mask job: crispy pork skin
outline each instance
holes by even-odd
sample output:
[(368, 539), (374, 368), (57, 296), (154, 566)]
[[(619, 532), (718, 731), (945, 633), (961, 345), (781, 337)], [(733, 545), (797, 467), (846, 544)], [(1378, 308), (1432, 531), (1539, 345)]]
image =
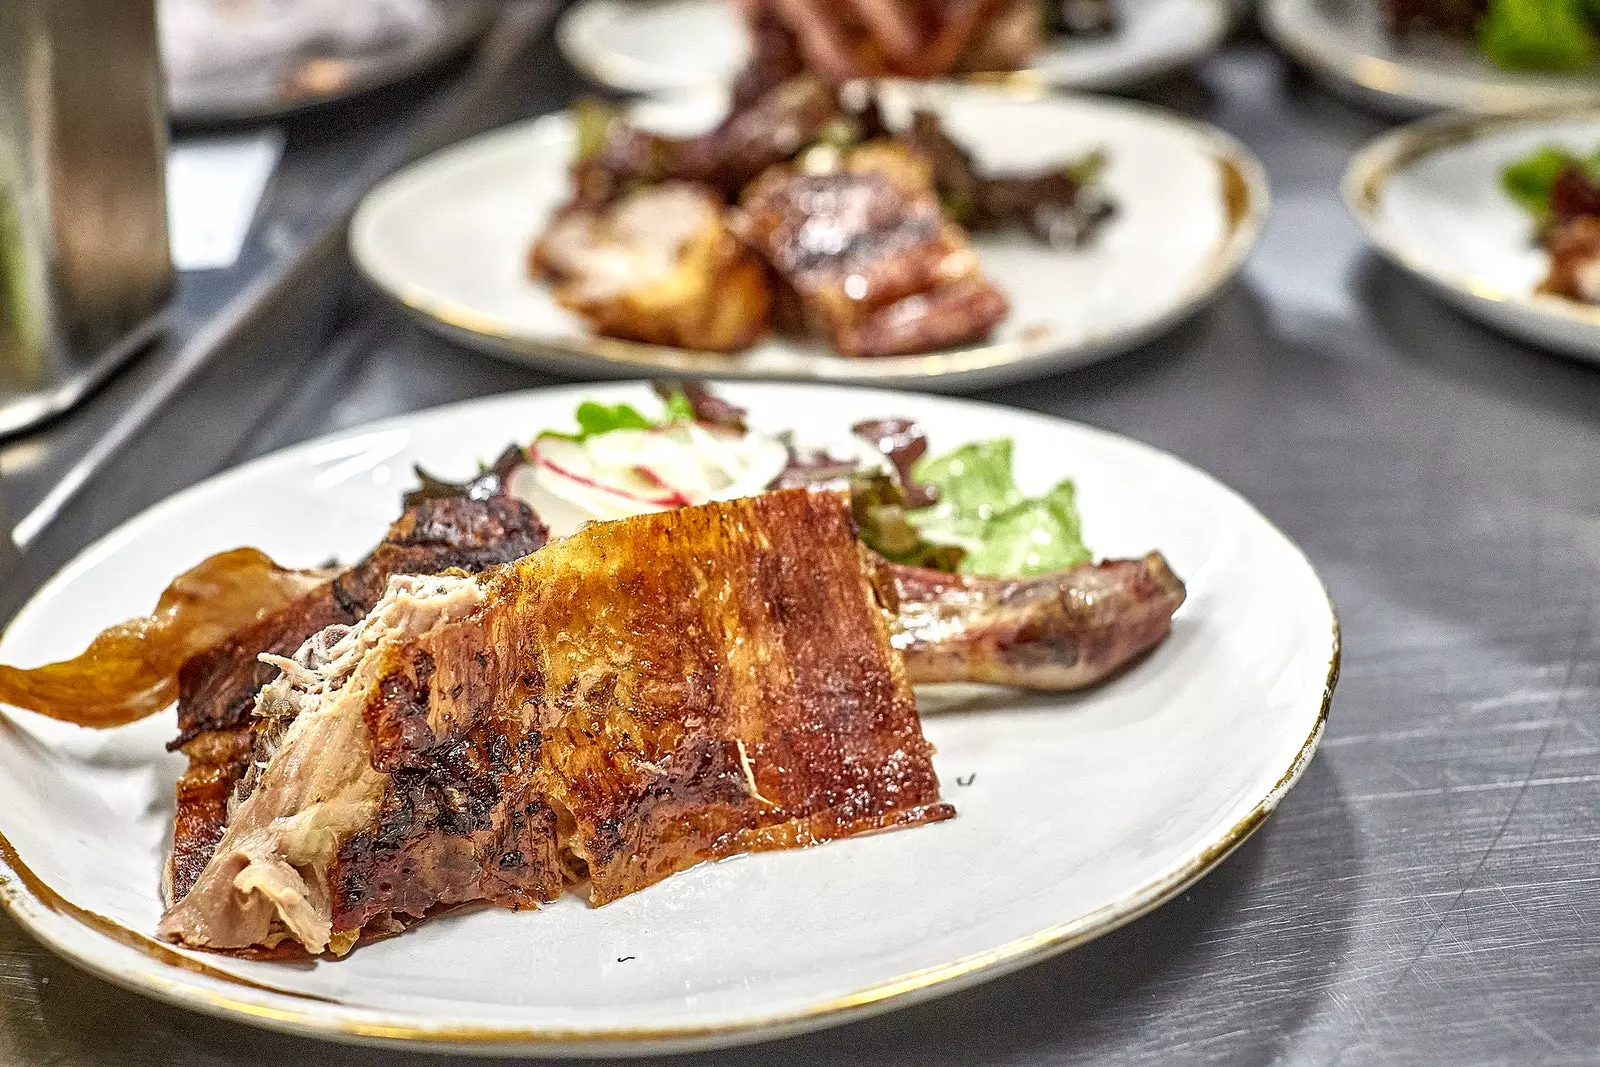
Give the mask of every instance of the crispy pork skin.
[(382, 543), (360, 563), (186, 662), (179, 673), (179, 735), (170, 747), (183, 749), (190, 765), (178, 782), (174, 845), (166, 873), (166, 895), (170, 901), (186, 894), (221, 838), (231, 798), (247, 766), (253, 746), (251, 713), (261, 688), (278, 674), (278, 666), (260, 660), (259, 655), (292, 656), (308, 638), (329, 626), (354, 624), (380, 599), (395, 574), (431, 574), (453, 569), (476, 571), (517, 558), (541, 547), (548, 531), (526, 505), (500, 492), (478, 500), (467, 494), (418, 501), (393, 524)]
[(843, 494), (793, 490), (589, 526), (541, 551), (477, 577), (399, 578), (363, 622), (318, 634), (260, 697), (268, 745), (221, 842), (193, 889), (161, 922), (164, 936), (193, 945), (239, 950), (291, 937), (312, 952), (347, 949), (361, 931), (385, 932), (440, 905), (481, 899), (520, 908), (554, 896), (565, 872), (586, 879), (590, 901), (603, 904), (703, 861), (948, 818), (905, 670)]
[(904, 654), (908, 672), (915, 683), (971, 681), (1053, 692), (1087, 687), (1109, 677), (1160, 643), (1170, 631), (1171, 617), (1185, 599), (1185, 588), (1160, 554), (1152, 554), (1140, 560), (1119, 560), (1085, 565), (1034, 578), (1004, 579), (970, 577), (879, 562), (878, 585), (896, 620), (895, 644)]

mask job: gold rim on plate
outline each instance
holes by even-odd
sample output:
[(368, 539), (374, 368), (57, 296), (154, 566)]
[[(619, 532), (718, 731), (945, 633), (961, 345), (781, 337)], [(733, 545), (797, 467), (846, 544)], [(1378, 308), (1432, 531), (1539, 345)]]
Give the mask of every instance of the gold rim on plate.
[[(1484, 59), (1481, 77), (1430, 69), (1425, 60), (1410, 62), (1373, 55), (1330, 31), (1333, 20), (1322, 18), (1317, 9), (1331, 2), (1377, 5), (1382, 0), (1264, 0), (1261, 23), (1269, 37), (1303, 67), (1359, 91), (1365, 99), (1415, 114), (1422, 111), (1443, 110), (1491, 113), (1600, 100), (1600, 87), (1588, 75), (1570, 75), (1570, 84), (1556, 86), (1518, 78), (1516, 73), (1501, 71)], [(1320, 29), (1311, 23), (1315, 19), (1329, 23)]]
[(1378, 207), (1386, 184), (1395, 175), (1435, 152), (1528, 124), (1567, 119), (1589, 119), (1595, 121), (1600, 136), (1600, 102), (1587, 104), (1562, 104), (1493, 115), (1446, 115), (1414, 122), (1375, 139), (1359, 150), (1348, 165), (1342, 184), (1342, 198), (1364, 232), (1386, 258), (1440, 290), (1494, 305), (1512, 307), (1592, 327), (1600, 327), (1600, 307), (1537, 292), (1516, 293), (1475, 275), (1457, 275), (1439, 269), (1394, 236), (1379, 219)]
[(582, 1046), (599, 1050), (646, 1043), (656, 1052), (691, 1051), (796, 1034), (822, 1018), (835, 1025), (965, 988), (981, 978), (995, 978), (1087, 943), (1145, 915), (1185, 891), (1242, 845), (1267, 819), (1309, 766), (1325, 729), (1342, 662), (1342, 635), (1335, 615), (1332, 632), (1332, 650), (1320, 709), (1313, 729), (1267, 797), (1189, 863), (1099, 911), (975, 955), (901, 976), (782, 1015), (718, 1026), (573, 1030), (478, 1026), (421, 1026), (390, 1022), (323, 1019), (309, 1013), (242, 1000), (148, 971), (120, 971), (48, 934), (31, 918), (29, 903), (78, 922), (169, 967), (277, 995), (340, 1006), (341, 1001), (255, 982), (216, 967), (68, 902), (26, 867), (4, 835), (0, 835), (0, 902), (25, 931), (63, 958), (118, 986), (218, 1018), (249, 1021), (285, 1033), (375, 1045), (401, 1044), (490, 1053), (505, 1051), (566, 1056)]
[[(958, 81), (989, 86), (1014, 80), (1040, 87), (1084, 91), (1101, 91), (1127, 88), (1191, 66), (1219, 47), (1238, 20), (1239, 10), (1231, 0), (1192, 0), (1208, 9), (1213, 18), (1207, 30), (1166, 53), (1147, 55), (1113, 72), (1086, 77), (1052, 77), (1047, 71), (1051, 55), (1079, 49), (1090, 50), (1098, 47), (1095, 41), (1082, 42), (1066, 34), (1047, 35), (1042, 52), (1034, 58), (1034, 66), (1019, 71), (966, 73), (953, 76)], [(657, 75), (661, 64), (633, 58), (597, 41), (595, 31), (609, 13), (605, 6), (613, 0), (587, 1), (570, 5), (556, 23), (556, 37), (564, 57), (592, 80), (620, 91), (653, 94), (727, 83), (732, 76), (710, 74), (692, 83), (669, 84)], [(674, 0), (627, 0), (629, 6), (664, 5)]]
[[(1261, 827), (1309, 766), (1325, 731), (1342, 663), (1342, 630), (1327, 586), (1304, 553), (1278, 525), (1229, 488), (1217, 482), (1296, 551), (1323, 596), (1331, 626), (1327, 668), (1312, 729), (1268, 792), (1240, 819), (1185, 862), (1111, 904), (988, 950), (886, 980), (777, 1015), (714, 1026), (572, 1029), (474, 1025), (431, 1026), (373, 1019), (332, 1018), (316, 1012), (240, 999), (251, 991), (354, 1012), (375, 1010), (319, 995), (277, 987), (210, 965), (201, 954), (185, 952), (71, 902), (30, 869), (4, 834), (0, 834), (0, 902), (19, 926), (52, 951), (82, 969), (123, 988), (211, 1016), (292, 1034), (361, 1044), (484, 1054), (511, 1053), (531, 1056), (692, 1051), (769, 1040), (854, 1020), (962, 989), (1073, 949), (1142, 917), (1186, 890), (1230, 855)], [(41, 920), (45, 916), (61, 917), (135, 951), (176, 973), (118, 967), (53, 933)], [(189, 980), (189, 974), (239, 987), (233, 996)], [(32, 594), (13, 620), (22, 618), (51, 588), (53, 581)], [(1215, 482), (1200, 469), (1152, 448), (1155, 453)], [(0, 713), (0, 729), (17, 729), (6, 715)]]

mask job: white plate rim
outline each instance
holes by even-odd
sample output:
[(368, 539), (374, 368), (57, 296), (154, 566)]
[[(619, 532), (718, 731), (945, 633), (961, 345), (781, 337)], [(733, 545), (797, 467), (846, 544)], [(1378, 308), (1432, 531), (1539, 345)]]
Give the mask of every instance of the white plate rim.
[(1498, 113), (1600, 98), (1600, 85), (1585, 89), (1582, 75), (1574, 75), (1570, 90), (1534, 85), (1495, 75), (1495, 69), (1485, 61), (1484, 77), (1464, 77), (1428, 69), (1427, 65), (1401, 62), (1370, 54), (1327, 38), (1308, 25), (1302, 13), (1318, 0), (1262, 0), (1260, 21), (1268, 37), (1301, 65), (1358, 92), (1362, 99), (1393, 113), (1410, 114), (1438, 110)]
[(983, 88), (1019, 102), (1052, 101), (1127, 113), (1180, 128), (1210, 154), (1219, 169), (1226, 231), (1210, 261), (1170, 303), (1137, 324), (1065, 345), (1053, 338), (1011, 340), (920, 355), (860, 358), (820, 354), (807, 360), (806, 371), (794, 374), (749, 368), (740, 354), (708, 353), (584, 334), (550, 336), (502, 326), (469, 307), (417, 288), (388, 272), (368, 237), (387, 197), (430, 167), (446, 165), (498, 139), (523, 133), (531, 137), (566, 114), (559, 112), (492, 130), (448, 147), (390, 175), (367, 193), (350, 221), (348, 246), (355, 268), (370, 286), (401, 306), (417, 322), (436, 333), (481, 352), (559, 374), (627, 378), (650, 374), (746, 381), (791, 381), (911, 387), (938, 391), (1047, 374), (1088, 365), (1129, 350), (1162, 335), (1209, 304), (1236, 275), (1256, 245), (1271, 208), (1270, 185), (1263, 165), (1240, 141), (1219, 128), (1155, 105), (1137, 101), (1008, 86)]
[[(771, 1016), (711, 1026), (566, 1030), (526, 1027), (413, 1025), (374, 1010), (332, 1005), (340, 1011), (296, 1011), (244, 999), (252, 989), (317, 1003), (321, 998), (256, 982), (217, 968), (68, 902), (22, 862), (11, 842), (0, 833), (0, 901), (13, 920), (48, 949), (82, 969), (125, 989), (203, 1014), (285, 1033), (347, 1043), (424, 1051), (537, 1057), (632, 1056), (705, 1050), (774, 1039), (844, 1023), (958, 991), (1073, 949), (1139, 918), (1185, 891), (1229, 856), (1263, 824), (1308, 768), (1323, 737), (1342, 663), (1342, 628), (1324, 580), (1294, 541), (1239, 493), (1203, 470), (1152, 445), (1086, 424), (988, 402), (923, 396), (916, 402), (986, 409), (1005, 418), (1061, 425), (1129, 447), (1209, 482), (1284, 541), (1323, 594), (1330, 630), (1327, 672), (1311, 731), (1269, 791), (1241, 818), (1182, 865), (1104, 907), (988, 950)], [(279, 450), (208, 478), (149, 507), (93, 542), (29, 597), (5, 629), (6, 633), (40, 601), (144, 529), (224, 482), (249, 480), (276, 469), (298, 466), (317, 449), (342, 441), (406, 427), (413, 419), (456, 415), (480, 406), (507, 405), (535, 396), (579, 400), (607, 387), (592, 383), (512, 392), (452, 403), (354, 426)], [(61, 916), (136, 949), (158, 963), (142, 968), (118, 969), (54, 933), (45, 916)], [(234, 997), (183, 979), (190, 972), (242, 988)], [(823, 385), (803, 389), (843, 391), (843, 387)], [(779, 392), (783, 384), (752, 386)], [(884, 391), (886, 399), (905, 395)]]
[(1488, 135), (1531, 123), (1584, 117), (1600, 122), (1600, 103), (1557, 105), (1489, 115), (1453, 114), (1423, 119), (1392, 130), (1367, 143), (1350, 159), (1342, 183), (1342, 195), (1347, 207), (1369, 240), (1386, 259), (1462, 304), (1486, 306), (1501, 311), (1520, 311), (1600, 332), (1600, 308), (1540, 293), (1519, 294), (1476, 276), (1452, 273), (1438, 268), (1430, 260), (1411, 249), (1384, 224), (1376, 209), (1385, 184), (1392, 176), (1434, 152)]
[[(1212, 17), (1205, 33), (1163, 53), (1153, 54), (1114, 72), (1078, 79), (1053, 77), (1048, 67), (1027, 69), (1010, 74), (980, 74), (967, 76), (974, 81), (987, 84), (1015, 80), (1023, 84), (1077, 90), (1115, 90), (1129, 88), (1190, 66), (1219, 47), (1236, 22), (1237, 10), (1230, 0), (1190, 0), (1207, 9)], [(579, 0), (561, 14), (554, 32), (563, 55), (588, 78), (619, 91), (651, 94), (688, 86), (668, 86), (651, 74), (649, 66), (598, 46), (591, 40), (590, 25), (606, 14), (602, 0)], [(1046, 40), (1046, 50), (1070, 45), (1072, 39), (1059, 35)]]
[[(1240, 9), (1232, 0), (1199, 0), (1209, 10), (1212, 20), (1206, 33), (1190, 40), (1183, 46), (1158, 55), (1152, 54), (1113, 73), (1079, 79), (1070, 83), (1063, 79), (1052, 78), (1049, 73), (1032, 70), (1019, 72), (1018, 78), (1036, 79), (1048, 86), (1062, 90), (1117, 92), (1134, 88), (1189, 68), (1218, 49), (1225, 41), (1239, 19)], [(1053, 38), (1046, 47), (1060, 47), (1063, 38)]]

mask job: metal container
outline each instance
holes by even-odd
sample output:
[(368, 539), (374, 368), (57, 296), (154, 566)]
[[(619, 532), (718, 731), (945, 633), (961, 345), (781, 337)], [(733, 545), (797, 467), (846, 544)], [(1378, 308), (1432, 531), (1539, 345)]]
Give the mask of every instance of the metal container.
[(165, 126), (154, 0), (0, 0), (0, 434), (14, 434), (71, 407), (121, 362), (150, 340), (160, 327), (173, 282), (165, 209)]

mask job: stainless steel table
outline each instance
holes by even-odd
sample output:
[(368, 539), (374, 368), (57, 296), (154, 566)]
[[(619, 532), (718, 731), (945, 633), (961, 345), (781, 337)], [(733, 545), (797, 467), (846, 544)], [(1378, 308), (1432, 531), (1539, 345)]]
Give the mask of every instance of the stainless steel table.
[[(1527, 350), (1462, 320), (1368, 254), (1335, 194), (1348, 153), (1381, 127), (1304, 85), (1261, 43), (1249, 38), (1148, 96), (1231, 129), (1262, 155), (1275, 185), (1274, 219), (1243, 277), (1210, 311), (1144, 350), (1079, 373), (993, 391), (984, 397), (1105, 426), (1172, 450), (1241, 489), (1306, 548), (1329, 584), (1346, 628), (1346, 664), (1326, 742), (1306, 778), (1257, 837), (1179, 901), (1088, 947), (976, 989), (838, 1030), (764, 1046), (672, 1061), (685, 1067), (1137, 1064), (1504, 1065), (1600, 1063), (1600, 635), (1594, 626), (1600, 540), (1600, 372)], [(387, 414), (548, 381), (432, 339), (372, 299), (354, 298), (331, 335), (274, 394), (225, 357), (205, 369), (99, 472), (11, 571), (10, 604), (83, 543), (185, 482), (283, 444)], [(193, 1016), (105, 985), (58, 961), (0, 918), (0, 1065), (440, 1064), (443, 1060), (321, 1045)], [(240, 413), (231, 443), (195, 448), (190, 431)], [(528, 102), (529, 109), (554, 107), (567, 84)]]

